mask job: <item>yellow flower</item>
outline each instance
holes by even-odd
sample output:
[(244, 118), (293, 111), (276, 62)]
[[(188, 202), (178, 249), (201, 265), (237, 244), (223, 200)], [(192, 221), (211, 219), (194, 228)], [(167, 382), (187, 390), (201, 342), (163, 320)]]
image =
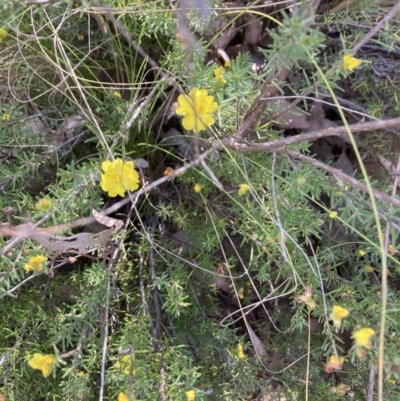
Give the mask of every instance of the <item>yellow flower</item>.
[(344, 358), (342, 357), (338, 357), (335, 355), (331, 355), (330, 359), (329, 360), (326, 364), (325, 368), (327, 373), (330, 374), (334, 371), (332, 370), (341, 370), (344, 362)]
[(345, 55), (342, 62), (343, 68), (346, 72), (347, 71), (353, 72), (355, 68), (358, 68), (361, 64), (361, 60), (355, 58), (350, 55)]
[(358, 256), (362, 257), (363, 256), (367, 253), (365, 251), (360, 249), (357, 253), (358, 253)]
[(203, 89), (199, 89), (195, 87), (190, 91), (188, 95), (179, 95), (178, 100), (178, 105), (175, 110), (176, 114), (183, 116), (182, 124), (185, 129), (197, 133), (204, 130), (209, 127), (214, 123), (214, 118), (210, 115), (218, 109), (218, 103), (214, 101), (214, 96), (208, 96), (207, 90)]
[(337, 357), (336, 355), (332, 355), (329, 360), (332, 364), (339, 365), (343, 365), (344, 359), (343, 357)]
[(337, 211), (331, 211), (328, 215), (329, 218), (331, 219), (335, 219), (337, 217), (338, 213)]
[(105, 172), (101, 174), (101, 180), (100, 185), (103, 191), (107, 192), (110, 197), (115, 197), (118, 195), (123, 197), (127, 189), (130, 191), (136, 190), (139, 186), (139, 176), (135, 169), (132, 160), (124, 163), (119, 157), (114, 161), (105, 160), (102, 164), (102, 170)]
[(187, 400), (188, 401), (193, 401), (195, 398), (195, 391), (193, 390), (188, 391), (186, 392)]
[(119, 91), (115, 90), (113, 93), (113, 96), (117, 98), (121, 98), (121, 95)]
[(29, 260), (27, 264), (25, 264), (24, 269), (27, 271), (25, 272), (34, 271), (42, 271), (44, 268), (44, 263), (47, 259), (47, 258), (41, 255), (37, 255), (37, 256), (29, 258)]
[(0, 42), (2, 42), (5, 38), (7, 36), (7, 32), (6, 28), (2, 27), (1, 29), (0, 27)]
[(339, 329), (340, 331), (341, 325), (341, 321), (346, 317), (349, 315), (349, 311), (346, 309), (338, 305), (335, 305), (332, 307), (332, 311), (329, 317), (329, 320), (333, 320), (334, 325), (338, 332)]
[(225, 84), (226, 82), (226, 80), (224, 78), (225, 69), (221, 66), (214, 71), (214, 75), (217, 82), (221, 84)]
[(238, 344), (237, 349), (237, 355), (239, 359), (241, 359), (245, 358), (244, 349), (243, 351), (243, 346), (240, 344)]
[(35, 205), (35, 209), (39, 211), (45, 211), (51, 209), (52, 205), (52, 203), (50, 199), (46, 198), (41, 198)]
[(116, 365), (117, 369), (123, 369), (123, 373), (127, 375), (131, 374), (130, 373), (134, 374), (133, 370), (131, 373), (130, 359), (131, 359), (130, 355), (126, 355), (122, 358), (121, 362), (117, 362)]
[(347, 394), (351, 388), (351, 386), (347, 384), (343, 383), (342, 383), (335, 387), (330, 387), (329, 392), (335, 394), (336, 394), (339, 396), (343, 396)]
[(388, 255), (393, 256), (394, 256), (398, 253), (396, 249), (394, 248), (392, 244), (388, 244), (387, 251)]
[(309, 310), (315, 310), (317, 305), (316, 306), (316, 302), (312, 299), (312, 292), (311, 287), (307, 285), (305, 289), (305, 291), (304, 295), (302, 295), (296, 298), (296, 301), (300, 303), (303, 302), (311, 309)]
[[(5, 112), (2, 116), (2, 120), (7, 121), (9, 121), (11, 119), (11, 115), (6, 113)], [(0, 41), (1, 43), (1, 39)]]
[(364, 268), (364, 270), (368, 273), (372, 273), (374, 270), (373, 266), (369, 265), (365, 265)]
[(44, 377), (47, 378), (51, 373), (53, 371), (57, 361), (55, 356), (52, 354), (43, 355), (39, 353), (35, 353), (32, 358), (28, 361), (29, 366), (34, 369), (41, 370)]
[(174, 169), (171, 167), (166, 167), (164, 171), (164, 175), (172, 175), (174, 173)]
[(239, 195), (245, 195), (248, 191), (249, 193), (250, 188), (248, 184), (240, 184), (239, 187)]
[(356, 347), (364, 347), (370, 349), (371, 347), (371, 337), (375, 336), (375, 332), (373, 329), (369, 328), (362, 328), (352, 333), (352, 338), (354, 338)]
[(197, 193), (200, 193), (202, 189), (202, 186), (200, 184), (196, 184), (194, 187), (194, 191)]
[(121, 392), (118, 395), (118, 401), (129, 401), (129, 399), (127, 395), (125, 393)]

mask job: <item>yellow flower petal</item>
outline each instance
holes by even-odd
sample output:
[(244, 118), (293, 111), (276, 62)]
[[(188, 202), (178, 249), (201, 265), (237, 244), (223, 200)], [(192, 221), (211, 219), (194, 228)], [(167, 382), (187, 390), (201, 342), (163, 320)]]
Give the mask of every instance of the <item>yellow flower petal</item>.
[(214, 120), (211, 114), (218, 109), (218, 103), (214, 101), (214, 96), (208, 96), (207, 90), (203, 89), (193, 88), (188, 95), (178, 95), (178, 105), (175, 110), (176, 114), (183, 116), (182, 124), (185, 129), (197, 133), (204, 130), (213, 124)]
[(100, 186), (103, 191), (107, 192), (110, 197), (123, 196), (127, 190), (132, 191), (136, 190), (139, 186), (139, 176), (135, 169), (132, 160), (124, 163), (119, 157), (114, 161), (105, 160), (102, 164), (102, 170), (105, 172), (101, 174), (101, 179)]
[(317, 306), (315, 301), (312, 298), (312, 292), (311, 287), (307, 285), (305, 289), (305, 291), (304, 295), (298, 296), (296, 299), (297, 302), (304, 302), (311, 310), (315, 310)]
[(239, 359), (241, 359), (245, 358), (244, 349), (243, 351), (243, 346), (240, 344), (238, 344), (237, 349), (237, 354)]
[(336, 355), (332, 355), (329, 360), (329, 362), (335, 365), (341, 365), (339, 366), (343, 365), (344, 359), (343, 357), (337, 357)]
[(44, 262), (48, 259), (42, 255), (37, 255), (37, 256), (29, 258), (28, 262), (29, 263), (25, 264), (24, 268), (27, 272), (30, 271), (40, 271), (44, 270)]
[(28, 361), (28, 364), (31, 368), (41, 370), (42, 365), (45, 358), (45, 355), (43, 355), (39, 353), (34, 353), (33, 357)]
[(200, 184), (196, 184), (194, 187), (194, 191), (197, 193), (200, 193), (202, 189), (202, 186)]
[(337, 211), (331, 211), (328, 215), (330, 219), (335, 219), (337, 217), (338, 213)]
[(186, 392), (187, 400), (188, 401), (193, 401), (195, 398), (195, 391), (193, 390), (188, 391)]
[(359, 67), (361, 64), (361, 60), (355, 58), (350, 55), (345, 55), (342, 62), (343, 68), (346, 72), (347, 71), (353, 72), (355, 68)]
[(113, 96), (117, 98), (121, 98), (121, 95), (119, 91), (115, 90), (113, 93)]
[(54, 369), (55, 366), (57, 361), (55, 355), (51, 354), (44, 355), (40, 353), (35, 353), (32, 358), (28, 361), (28, 365), (32, 368), (37, 370), (41, 370), (43, 375), (45, 378), (49, 376)]
[[(122, 357), (121, 361), (116, 363), (117, 370), (118, 369), (124, 370), (123, 371), (123, 373), (127, 375), (129, 375), (131, 372), (131, 368), (130, 363), (131, 357), (130, 355), (126, 355)], [(133, 370), (132, 373), (133, 374), (134, 374)]]
[(369, 328), (362, 328), (360, 329), (355, 331), (351, 337), (355, 339), (355, 343), (356, 347), (360, 347), (371, 348), (371, 337), (375, 336), (375, 332), (373, 329)]
[(334, 305), (332, 308), (332, 312), (330, 316), (330, 320), (341, 320), (349, 315), (350, 312), (345, 308), (342, 307), (338, 305)]
[[(4, 113), (2, 116), (2, 120), (7, 121), (9, 121), (11, 119), (11, 115), (7, 113)], [(1, 39), (0, 41), (1, 43)]]
[(129, 401), (129, 399), (125, 393), (121, 392), (118, 395), (118, 401)]
[(328, 362), (326, 363), (325, 368), (327, 373), (329, 374), (333, 373), (334, 370), (341, 370), (344, 362), (344, 358), (342, 357), (338, 357), (335, 355), (331, 355), (331, 356)]
[(46, 361), (48, 362), (43, 363), (42, 370), (41, 368), (43, 376), (46, 378), (50, 375), (53, 370), (55, 362), (55, 358), (54, 360), (54, 364), (51, 355), (49, 355), (46, 357)]
[(214, 76), (217, 82), (221, 84), (225, 84), (226, 82), (226, 80), (224, 78), (225, 69), (221, 66), (214, 71)]
[(52, 205), (52, 203), (50, 199), (46, 198), (41, 198), (35, 205), (35, 209), (39, 211), (45, 211), (51, 209)]
[(329, 317), (329, 320), (332, 320), (336, 329), (336, 330), (340, 330), (341, 326), (341, 322), (344, 318), (348, 316), (350, 312), (346, 309), (338, 305), (334, 305), (332, 308), (332, 311)]
[(244, 195), (251, 190), (250, 189), (250, 188), (248, 184), (240, 184), (239, 187), (239, 195)]

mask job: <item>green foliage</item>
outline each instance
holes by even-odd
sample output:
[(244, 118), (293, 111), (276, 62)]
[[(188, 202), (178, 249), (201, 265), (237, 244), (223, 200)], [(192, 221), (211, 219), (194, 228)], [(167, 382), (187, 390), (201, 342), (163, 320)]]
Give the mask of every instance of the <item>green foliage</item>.
[[(321, 169), (281, 153), (232, 151), (218, 142), (235, 135), (247, 111), (261, 93), (263, 82), (284, 65), (292, 70), (288, 83), (272, 80), (280, 95), (312, 96), (334, 103), (339, 98), (363, 106), (363, 114), (383, 119), (399, 115), (396, 63), (383, 62), (379, 53), (363, 52), (361, 68), (351, 74), (344, 68), (342, 58), (363, 35), (350, 24), (372, 26), (376, 17), (375, 4), (368, 3), (369, 10), (353, 8), (321, 17), (302, 13), (282, 14), (279, 26), (267, 29), (272, 43), (259, 51), (266, 61), (254, 74), (252, 53), (240, 52), (224, 70), (225, 83), (217, 82), (214, 73), (221, 61), (216, 57), (204, 62), (212, 44), (225, 33), (211, 25), (227, 4), (213, 4), (213, 8), (179, 15), (160, 2), (119, 2), (109, 0), (102, 11), (90, 4), (62, 1), (46, 6), (4, 3), (2, 21), (9, 34), (0, 42), (0, 133), (0, 211), (3, 224), (0, 228), (0, 392), (8, 400), (123, 400), (122, 392), (131, 400), (188, 400), (187, 391), (195, 390), (196, 400), (233, 400), (266, 399), (280, 392), (289, 400), (339, 399), (336, 379), (350, 386), (355, 399), (364, 399), (369, 370), (378, 358), (379, 329), (385, 321), (384, 376), (385, 400), (397, 400), (400, 362), (398, 338), (400, 301), (398, 296), (399, 254), (399, 211), (380, 199), (374, 207), (369, 195)], [(122, 200), (109, 198), (100, 190), (101, 162), (118, 157), (135, 161), (143, 188), (155, 187), (114, 210), (110, 216), (125, 223), (95, 249), (88, 246), (86, 254), (74, 254), (73, 235), (92, 233), (78, 241), (95, 241), (107, 229), (86, 218)], [(219, 105), (212, 127), (198, 135), (184, 132), (174, 111), (178, 92), (187, 93), (194, 87), (207, 90)], [(269, 104), (256, 125), (241, 142), (243, 146), (284, 138), (292, 132), (277, 122), (282, 109)], [(389, 158), (396, 150), (382, 133), (371, 133), (362, 138), (367, 146), (361, 162), (380, 154)], [(382, 313), (383, 248), (377, 222), (390, 228), (387, 316)], [(56, 369), (46, 378), (27, 364), (34, 353), (53, 354), (59, 359)], [(392, 21), (376, 38), (374, 46), (392, 50), (398, 39), (399, 21)], [(31, 233), (54, 234), (71, 243), (71, 252), (51, 251)], [(166, 182), (154, 184), (168, 167), (175, 170), (191, 162), (211, 144), (216, 146), (212, 154), (180, 175), (171, 174)], [(371, 348), (363, 347), (364, 355), (351, 337), (355, 330), (367, 327), (376, 331)], [(326, 362), (335, 354), (346, 357), (343, 369), (339, 374), (326, 374)], [(372, 187), (389, 194), (394, 180), (378, 177), (370, 166)], [(350, 311), (337, 331), (330, 316), (335, 304)], [(45, 270), (27, 272), (30, 257), (45, 255)], [(225, 10), (230, 26), (241, 21), (247, 10)], [(312, 157), (312, 148), (306, 143), (290, 144), (286, 148)], [(177, 19), (187, 20), (189, 36), (180, 38), (177, 33)], [(299, 105), (308, 122), (313, 114), (306, 99)], [(39, 211), (36, 203), (46, 197), (51, 203), (49, 209)], [(341, 46), (329, 48), (330, 34)], [(352, 174), (365, 183), (366, 178), (354, 168)], [(339, 121), (345, 108), (335, 108)], [(250, 15), (266, 18), (262, 11)], [(170, 140), (171, 127), (178, 133)], [(387, 76), (396, 77), (389, 86)]]

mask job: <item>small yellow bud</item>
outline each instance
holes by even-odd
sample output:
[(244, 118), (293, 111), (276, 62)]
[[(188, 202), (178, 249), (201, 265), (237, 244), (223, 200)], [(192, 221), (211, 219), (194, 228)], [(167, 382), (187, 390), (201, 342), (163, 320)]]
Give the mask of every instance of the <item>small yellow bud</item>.
[(364, 268), (364, 270), (368, 273), (372, 273), (374, 270), (373, 266), (369, 265), (365, 265)]
[(307, 178), (303, 176), (299, 176), (296, 181), (297, 185), (300, 186), (304, 186), (307, 182)]
[(41, 198), (35, 205), (35, 209), (39, 211), (46, 211), (52, 208), (52, 203), (50, 199), (46, 198)]
[(337, 211), (331, 211), (328, 215), (329, 218), (331, 219), (335, 219), (337, 217), (338, 213)]
[(194, 191), (197, 193), (200, 193), (202, 189), (202, 186), (200, 184), (196, 184), (194, 187)]

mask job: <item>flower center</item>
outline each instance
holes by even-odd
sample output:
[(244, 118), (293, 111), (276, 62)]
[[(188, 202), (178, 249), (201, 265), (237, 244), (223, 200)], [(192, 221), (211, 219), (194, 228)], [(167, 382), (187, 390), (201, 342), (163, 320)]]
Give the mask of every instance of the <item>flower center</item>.
[(195, 104), (194, 109), (196, 113), (200, 113), (201, 108), (199, 108), (201, 107), (196, 105)]
[(120, 175), (116, 175), (114, 179), (116, 183), (117, 182), (118, 183), (122, 181), (122, 179)]

